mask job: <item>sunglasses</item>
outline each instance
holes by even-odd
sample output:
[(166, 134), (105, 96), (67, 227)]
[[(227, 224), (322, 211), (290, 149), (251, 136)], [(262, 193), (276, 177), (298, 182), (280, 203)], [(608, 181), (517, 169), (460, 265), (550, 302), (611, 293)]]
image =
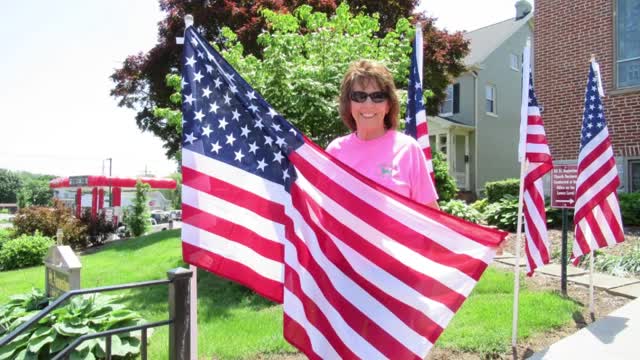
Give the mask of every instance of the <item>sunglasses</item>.
[(361, 91), (354, 91), (350, 93), (350, 99), (357, 103), (364, 103), (368, 96), (372, 102), (377, 103), (381, 103), (387, 100), (389, 96), (386, 92), (380, 91), (369, 93)]

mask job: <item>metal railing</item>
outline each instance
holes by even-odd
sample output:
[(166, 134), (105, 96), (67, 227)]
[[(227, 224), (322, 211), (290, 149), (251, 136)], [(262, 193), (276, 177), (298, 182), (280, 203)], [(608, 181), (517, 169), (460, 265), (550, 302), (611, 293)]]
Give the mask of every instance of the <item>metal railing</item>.
[(106, 337), (106, 359), (111, 360), (111, 337), (116, 334), (141, 330), (141, 356), (142, 360), (147, 360), (147, 329), (169, 325), (169, 360), (190, 359), (190, 282), (192, 271), (182, 268), (177, 268), (167, 272), (168, 280), (149, 281), (87, 289), (72, 290), (62, 295), (33, 317), (0, 340), (0, 347), (7, 345), (27, 329), (71, 298), (78, 295), (162, 285), (169, 284), (169, 319), (161, 321), (114, 329), (97, 333), (83, 335), (76, 339), (56, 355), (52, 360), (59, 360), (68, 358), (71, 352), (84, 341), (102, 337)]

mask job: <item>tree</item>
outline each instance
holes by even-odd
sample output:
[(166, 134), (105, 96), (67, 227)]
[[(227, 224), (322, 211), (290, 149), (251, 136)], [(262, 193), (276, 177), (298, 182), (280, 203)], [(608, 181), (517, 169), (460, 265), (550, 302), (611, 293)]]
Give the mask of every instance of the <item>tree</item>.
[[(258, 43), (258, 35), (268, 28), (265, 18), (259, 15), (262, 8), (286, 13), (302, 4), (307, 4), (317, 11), (327, 14), (333, 13), (337, 7), (335, 0), (270, 0), (210, 1), (160, 0), (160, 7), (168, 15), (160, 22), (158, 33), (159, 43), (147, 53), (140, 53), (127, 57), (120, 68), (115, 71), (110, 78), (116, 83), (110, 94), (117, 98), (120, 106), (132, 108), (137, 111), (136, 122), (140, 129), (151, 132), (162, 140), (168, 157), (176, 157), (180, 148), (180, 134), (176, 125), (165, 121), (154, 112), (154, 108), (178, 109), (170, 99), (173, 90), (165, 86), (165, 75), (179, 68), (179, 56), (182, 48), (175, 43), (175, 37), (182, 36), (184, 29), (183, 17), (186, 13), (192, 14), (201, 34), (219, 45), (224, 45), (225, 40), (221, 35), (221, 29), (226, 25), (237, 35), (237, 39), (244, 47), (245, 54), (252, 54), (257, 58), (264, 58), (263, 49)], [(432, 19), (420, 16), (425, 25), (425, 84), (434, 91), (436, 101), (426, 105), (430, 114), (437, 114), (438, 104), (443, 99), (448, 76), (456, 77), (463, 67), (461, 60), (468, 48), (460, 33), (451, 35), (434, 27)], [(352, 0), (352, 11), (372, 14), (379, 11), (381, 25), (375, 34), (381, 37), (396, 25), (398, 18), (410, 16), (416, 5), (417, 0), (397, 0), (381, 2), (370, 0)]]
[(171, 209), (180, 209), (182, 203), (181, 199), (182, 187), (182, 173), (176, 172), (169, 175), (168, 177), (176, 181), (176, 188), (171, 190), (159, 190), (165, 198), (171, 202)]
[(150, 190), (150, 186), (144, 183), (139, 179), (136, 184), (136, 193), (131, 206), (128, 210), (124, 220), (125, 223), (132, 235), (136, 237), (142, 235), (150, 229), (150, 211), (148, 205), (148, 200), (147, 195)]
[(53, 192), (49, 186), (50, 177), (46, 176), (23, 176), (22, 184), (19, 190), (17, 198), (17, 203), (20, 208), (36, 205), (41, 206), (48, 206), (52, 204)]
[(21, 183), (20, 177), (16, 174), (8, 170), (4, 169), (0, 169), (0, 203), (17, 203), (17, 194), (19, 190)]

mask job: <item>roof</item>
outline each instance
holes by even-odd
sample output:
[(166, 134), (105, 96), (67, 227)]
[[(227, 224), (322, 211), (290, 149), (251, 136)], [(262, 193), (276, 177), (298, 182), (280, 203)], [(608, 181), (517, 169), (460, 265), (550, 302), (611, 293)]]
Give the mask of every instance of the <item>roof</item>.
[(480, 28), (476, 30), (464, 33), (463, 37), (470, 42), (470, 52), (464, 59), (464, 64), (468, 67), (480, 64), (496, 49), (505, 41), (524, 25), (528, 23), (533, 17), (533, 12), (530, 12), (528, 15), (516, 21), (515, 18), (508, 19), (498, 23)]
[(109, 187), (107, 186), (126, 188), (132, 188), (136, 187), (137, 180), (141, 180), (144, 183), (149, 184), (152, 189), (175, 189), (177, 185), (176, 181), (172, 179), (146, 178), (126, 178), (118, 177), (96, 176), (87, 175), (87, 176), (60, 177), (51, 180), (49, 184), (50, 188), (71, 188), (94, 187)]

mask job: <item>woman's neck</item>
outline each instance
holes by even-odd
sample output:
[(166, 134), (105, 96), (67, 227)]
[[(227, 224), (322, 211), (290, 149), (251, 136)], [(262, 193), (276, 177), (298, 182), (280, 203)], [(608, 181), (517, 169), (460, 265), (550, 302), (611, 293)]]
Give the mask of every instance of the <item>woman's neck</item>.
[(360, 140), (367, 141), (376, 139), (383, 136), (386, 132), (387, 130), (383, 128), (384, 129), (359, 129), (356, 131), (356, 135)]

